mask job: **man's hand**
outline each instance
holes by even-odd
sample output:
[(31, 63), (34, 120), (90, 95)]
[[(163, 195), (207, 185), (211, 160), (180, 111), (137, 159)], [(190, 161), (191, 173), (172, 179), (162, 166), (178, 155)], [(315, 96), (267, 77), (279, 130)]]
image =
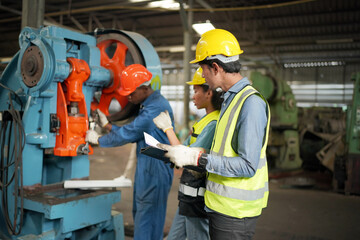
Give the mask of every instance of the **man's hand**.
[(166, 112), (161, 112), (158, 116), (153, 119), (153, 121), (157, 127), (165, 132), (168, 130), (173, 128), (172, 125), (171, 119), (168, 111), (164, 111)]
[(167, 152), (164, 156), (170, 158), (170, 161), (174, 163), (177, 167), (182, 167), (187, 165), (198, 166), (198, 160), (202, 153), (206, 151), (202, 148), (193, 148), (182, 145), (178, 145), (172, 146), (165, 144), (158, 144), (157, 146), (165, 150), (167, 150)]
[(99, 109), (96, 109), (97, 113), (99, 117), (99, 124), (101, 127), (105, 127), (109, 122), (106, 115)]
[(86, 133), (85, 141), (90, 143), (93, 144), (98, 144), (98, 138), (100, 137), (98, 133), (94, 130), (88, 130)]

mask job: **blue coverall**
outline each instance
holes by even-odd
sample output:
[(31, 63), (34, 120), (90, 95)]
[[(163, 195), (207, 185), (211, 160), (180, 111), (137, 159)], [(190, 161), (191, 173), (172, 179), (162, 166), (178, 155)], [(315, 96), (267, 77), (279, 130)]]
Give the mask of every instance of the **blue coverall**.
[(134, 238), (136, 240), (158, 240), (163, 239), (163, 231), (165, 220), (168, 194), (171, 187), (173, 176), (173, 170), (169, 165), (157, 159), (149, 157), (140, 153), (140, 149), (147, 146), (144, 139), (144, 132), (145, 132), (156, 138), (159, 142), (169, 144), (168, 138), (164, 132), (155, 126), (153, 119), (166, 109), (169, 113), (172, 119), (174, 119), (171, 107), (167, 100), (161, 95), (159, 91), (155, 91), (141, 104), (138, 116), (130, 123), (121, 127), (113, 125), (110, 133), (100, 138), (99, 143), (101, 147), (111, 147), (120, 146), (129, 143), (137, 142), (137, 163), (134, 184), (133, 200)]

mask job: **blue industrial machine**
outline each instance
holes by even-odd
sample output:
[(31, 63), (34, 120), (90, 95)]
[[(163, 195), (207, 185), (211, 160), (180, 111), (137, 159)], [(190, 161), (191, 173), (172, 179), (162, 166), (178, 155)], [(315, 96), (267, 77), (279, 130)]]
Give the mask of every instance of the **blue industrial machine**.
[(0, 220), (0, 239), (107, 239), (124, 239), (123, 214), (111, 210), (113, 204), (120, 201), (121, 192), (113, 189), (99, 190), (64, 189), (63, 182), (70, 179), (89, 179), (89, 155), (94, 151), (85, 140), (86, 132), (89, 128), (89, 117), (91, 109), (99, 108), (107, 113), (110, 104), (115, 98), (122, 108), (127, 104), (126, 98), (120, 96), (117, 91), (121, 84), (120, 73), (127, 65), (138, 63), (147, 67), (153, 74), (152, 86), (155, 90), (160, 88), (162, 76), (159, 58), (151, 44), (142, 36), (136, 33), (116, 30), (99, 31), (89, 34), (83, 34), (52, 26), (38, 29), (24, 28), (21, 32), (19, 38), (20, 51), (15, 55), (1, 76), (0, 85), (0, 125), (1, 129), (0, 140), (1, 147), (0, 172), (1, 203)]

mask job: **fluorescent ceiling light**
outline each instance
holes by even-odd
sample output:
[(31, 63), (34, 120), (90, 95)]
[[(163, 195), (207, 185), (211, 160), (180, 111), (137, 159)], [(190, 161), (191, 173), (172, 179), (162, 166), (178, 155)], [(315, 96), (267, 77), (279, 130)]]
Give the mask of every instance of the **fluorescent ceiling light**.
[[(167, 9), (178, 10), (180, 9), (180, 5), (177, 1), (171, 0), (163, 0), (159, 1), (153, 1), (148, 4), (149, 7), (156, 8), (163, 8)], [(185, 6), (186, 8), (186, 5)]]
[(201, 35), (206, 32), (210, 30), (215, 29), (215, 27), (208, 21), (204, 23), (197, 23), (192, 25), (192, 28), (200, 35)]

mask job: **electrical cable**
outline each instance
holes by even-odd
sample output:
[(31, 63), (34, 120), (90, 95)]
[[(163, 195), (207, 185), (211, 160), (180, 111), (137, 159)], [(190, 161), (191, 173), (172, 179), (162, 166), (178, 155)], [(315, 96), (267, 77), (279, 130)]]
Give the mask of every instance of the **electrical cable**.
[(20, 108), (22, 111), (23, 107), (23, 104), (20, 97), (19, 97), (17, 93), (10, 88), (6, 86), (1, 83), (0, 82), (0, 87), (1, 87), (9, 91), (14, 94), (15, 98), (16, 97), (18, 101), (19, 104), (20, 102)]
[[(9, 119), (3, 119), (1, 123), (0, 136), (0, 177), (1, 203), (4, 218), (9, 234), (14, 235), (20, 234), (23, 222), (23, 207), (24, 203), (23, 178), (23, 171), (22, 154), (25, 144), (25, 134), (21, 118), (22, 102), (19, 96), (12, 90), (0, 83), (1, 87), (10, 91), (8, 94), (9, 98), (9, 107), (7, 112), (10, 116)], [(18, 100), (21, 106), (20, 111), (15, 109), (13, 101), (13, 97)], [(9, 209), (9, 200), (14, 199), (14, 209)], [(11, 217), (10, 211), (13, 211), (13, 216)], [(20, 197), (20, 206), (18, 206), (19, 199)]]

